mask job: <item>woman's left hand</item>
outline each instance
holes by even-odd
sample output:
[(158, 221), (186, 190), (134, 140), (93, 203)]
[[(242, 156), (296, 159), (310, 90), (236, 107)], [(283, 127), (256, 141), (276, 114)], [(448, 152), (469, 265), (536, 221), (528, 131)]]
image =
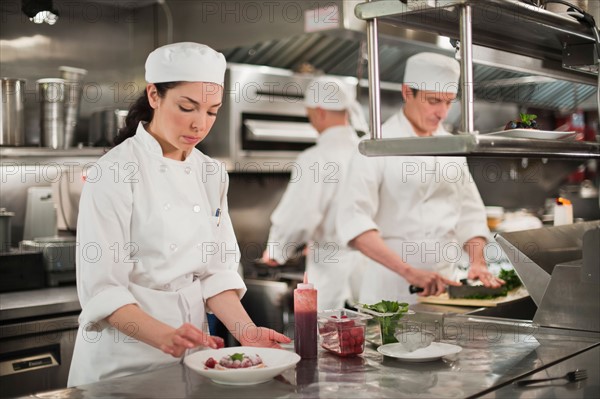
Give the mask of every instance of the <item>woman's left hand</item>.
[(284, 335), (274, 330), (263, 327), (251, 326), (243, 330), (239, 340), (242, 346), (260, 347), (281, 348), (280, 343), (290, 343), (291, 339)]

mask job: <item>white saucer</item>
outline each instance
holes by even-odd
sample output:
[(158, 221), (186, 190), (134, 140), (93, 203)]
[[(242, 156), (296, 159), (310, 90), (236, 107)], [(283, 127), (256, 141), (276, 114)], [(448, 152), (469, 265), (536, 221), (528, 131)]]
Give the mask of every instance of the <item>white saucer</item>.
[(458, 353), (463, 349), (459, 346), (445, 343), (434, 342), (427, 347), (416, 350), (412, 352), (408, 352), (401, 343), (393, 343), (380, 346), (377, 349), (378, 352), (386, 356), (393, 357), (408, 362), (424, 362), (433, 361), (441, 358), (442, 357)]
[(560, 132), (562, 131), (546, 131), (534, 129), (512, 129), (503, 131), (488, 133), (484, 133), (487, 135), (491, 135), (514, 138), (536, 139), (545, 140), (559, 140), (574, 139), (577, 133), (574, 131)]

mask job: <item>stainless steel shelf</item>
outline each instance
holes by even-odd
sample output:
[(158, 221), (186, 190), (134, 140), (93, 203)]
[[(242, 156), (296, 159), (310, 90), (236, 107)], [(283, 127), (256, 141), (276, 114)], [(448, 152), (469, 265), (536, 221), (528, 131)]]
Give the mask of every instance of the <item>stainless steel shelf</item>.
[(9, 158), (41, 158), (74, 157), (99, 157), (105, 154), (108, 148), (94, 147), (90, 147), (66, 149), (55, 149), (39, 147), (0, 147), (0, 161), (3, 161)]
[[(540, 59), (546, 63), (560, 63), (565, 68), (595, 65), (595, 32), (569, 16), (560, 15), (518, 0), (391, 0), (373, 0), (356, 6), (355, 13), (357, 17), (367, 21), (367, 38), (369, 61), (369, 84), (371, 127), (371, 140), (361, 142), (359, 148), (364, 155), (372, 156), (425, 155), (452, 155), (508, 157), (568, 158), (573, 159), (600, 158), (599, 143), (514, 138), (480, 135), (475, 131), (473, 102), (474, 96), (473, 48), (475, 44), (508, 52), (508, 57), (514, 55)], [(460, 40), (459, 56), (461, 65), (461, 97), (462, 135), (441, 137), (388, 139), (382, 137), (380, 115), (378, 25), (380, 21), (407, 28), (430, 32)], [(579, 79), (589, 81), (590, 75), (570, 70), (571, 74), (578, 75)]]
[[(458, 39), (459, 35), (460, 8), (466, 4), (472, 7), (472, 39), (474, 44), (545, 60), (563, 62), (563, 51), (567, 46), (594, 45), (595, 41), (593, 31), (569, 16), (557, 14), (518, 0), (458, 0), (408, 1), (407, 5), (398, 0), (380, 0), (357, 5), (355, 11), (358, 18), (367, 19), (376, 18), (380, 21), (408, 28), (431, 32)], [(595, 64), (593, 57), (593, 47), (590, 47), (591, 66)], [(590, 72), (590, 67), (581, 68), (581, 72)]]
[(600, 158), (600, 144), (589, 142), (554, 140), (524, 139), (482, 135), (472, 135), (467, 134), (451, 136), (385, 139), (360, 141), (359, 150), (365, 156), (397, 156), (418, 155), (429, 156), (433, 155), (446, 156), (484, 156), (507, 157), (520, 157), (584, 159)]

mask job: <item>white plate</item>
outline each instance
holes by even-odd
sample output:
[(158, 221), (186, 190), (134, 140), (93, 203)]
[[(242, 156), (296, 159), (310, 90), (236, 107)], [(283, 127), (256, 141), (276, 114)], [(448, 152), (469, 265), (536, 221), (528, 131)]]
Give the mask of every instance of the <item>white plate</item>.
[(463, 349), (459, 346), (445, 343), (434, 342), (427, 347), (410, 352), (406, 351), (402, 344), (398, 343), (393, 343), (380, 346), (377, 349), (378, 352), (386, 356), (393, 357), (408, 362), (426, 362), (436, 360), (442, 357), (458, 353)]
[(549, 140), (553, 140), (570, 139), (576, 136), (576, 131), (559, 132), (561, 131), (548, 131), (532, 129), (512, 129), (503, 131), (488, 133), (485, 135), (492, 135), (504, 137), (519, 138), (534, 139)]
[[(293, 352), (281, 349), (250, 347), (231, 347), (213, 350), (213, 349), (200, 351), (186, 357), (184, 360), (185, 365), (193, 370), (219, 384), (234, 385), (250, 385), (262, 383), (270, 380), (284, 371), (295, 366), (300, 360), (300, 356)], [(266, 367), (255, 369), (241, 369), (221, 370), (209, 369), (205, 367), (205, 363), (208, 358), (212, 357), (218, 362), (223, 356), (235, 354), (233, 353), (243, 353), (249, 355), (253, 355), (258, 354), (262, 359)]]

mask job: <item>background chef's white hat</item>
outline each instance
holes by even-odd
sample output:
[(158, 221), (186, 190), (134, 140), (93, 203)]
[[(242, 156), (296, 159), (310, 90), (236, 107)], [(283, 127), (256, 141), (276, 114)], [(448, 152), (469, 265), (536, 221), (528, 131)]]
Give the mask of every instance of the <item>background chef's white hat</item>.
[(454, 59), (440, 54), (428, 52), (424, 52), (412, 56), (407, 60), (404, 77), (404, 83), (410, 87), (420, 90), (449, 93), (457, 94), (459, 85), (460, 71), (459, 63)]
[(322, 76), (312, 80), (307, 87), (304, 98), (304, 105), (308, 108), (321, 108), (325, 110), (340, 111), (348, 110), (350, 122), (356, 130), (366, 132), (368, 131), (368, 125), (365, 119), (360, 105), (356, 99), (356, 92), (349, 87), (349, 85), (334, 77), (330, 76)]
[(226, 61), (224, 55), (205, 45), (191, 42), (181, 42), (163, 46), (156, 49), (149, 54), (145, 64), (145, 78), (148, 83), (177, 82), (181, 81), (192, 82), (209, 82), (224, 86), (224, 76), (226, 68)]

